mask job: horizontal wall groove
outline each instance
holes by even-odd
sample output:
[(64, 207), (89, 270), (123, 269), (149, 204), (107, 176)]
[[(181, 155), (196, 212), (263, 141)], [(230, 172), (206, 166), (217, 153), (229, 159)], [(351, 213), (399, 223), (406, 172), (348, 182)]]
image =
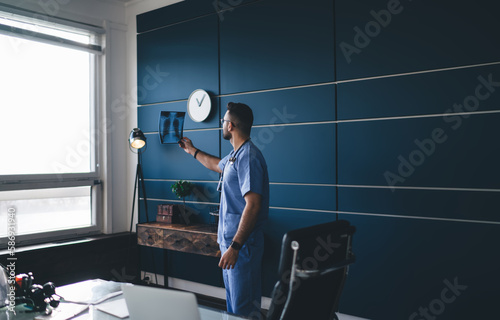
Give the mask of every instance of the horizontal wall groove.
[[(210, 98), (219, 98), (235, 96), (251, 94), (260, 93), (272, 92), (279, 91), (290, 90), (303, 88), (318, 87), (322, 86), (333, 85), (337, 82), (325, 82), (323, 83), (318, 83), (314, 84), (302, 85), (293, 86), (277, 88), (249, 91), (234, 93), (217, 95), (213, 95), (209, 94)], [(184, 99), (172, 100), (160, 102), (138, 105), (138, 107), (145, 107), (158, 105), (163, 104), (181, 102), (187, 102), (188, 98)]]
[[(333, 184), (323, 184), (301, 183), (296, 183), (276, 182), (270, 182), (270, 185), (275, 185), (296, 186), (307, 186), (328, 187), (334, 187), (337, 185)], [(145, 178), (144, 181), (159, 182), (176, 182), (179, 180), (171, 179), (163, 179)], [(191, 182), (206, 183), (218, 183), (218, 180), (202, 180), (187, 179), (185, 180)]]
[(400, 218), (407, 219), (426, 220), (443, 221), (450, 222), (473, 223), (481, 224), (500, 225), (500, 222), (495, 221), (479, 220), (460, 219), (446, 218), (433, 217), (417, 216), (409, 216), (389, 214), (371, 213), (350, 212), (346, 211), (337, 211), (336, 213), (342, 214), (353, 215), (375, 216), (380, 217)]
[(287, 123), (277, 124), (273, 124), (255, 125), (251, 127), (253, 128), (258, 128), (277, 127), (296, 126), (315, 125), (334, 124), (338, 123), (336, 122), (338, 121), (327, 121), (307, 122)]
[(227, 97), (243, 95), (259, 93), (273, 92), (277, 91), (281, 91), (297, 89), (315, 87), (325, 86), (329, 85), (333, 85), (338, 84), (335, 81), (331, 82), (325, 82), (313, 84), (284, 87), (278, 88), (249, 91), (240, 92), (236, 93), (222, 94), (215, 97)]
[(420, 115), (396, 116), (392, 117), (370, 118), (358, 119), (354, 119), (338, 120), (334, 122), (338, 123), (364, 122), (375, 121), (398, 120), (414, 119), (425, 118), (432, 118), (448, 116), (453, 115), (474, 115), (489, 114), (493, 114), (500, 113), (500, 110), (490, 110), (486, 111), (480, 111), (453, 113), (454, 112), (448, 113), (432, 114)]
[(344, 80), (340, 80), (335, 82), (336, 84), (340, 84), (354, 82), (373, 80), (398, 77), (415, 75), (431, 73), (451, 71), (455, 70), (475, 68), (494, 65), (499, 65), (500, 61), (478, 64), (459, 66), (443, 68), (425, 70), (403, 73), (391, 74), (385, 75), (375, 76), (363, 78), (357, 78)]
[[(147, 198), (148, 201), (163, 201), (179, 203), (184, 203), (184, 201), (182, 200), (164, 199), (154, 198)], [(196, 204), (215, 205), (219, 205), (219, 203), (208, 202), (196, 201), (190, 201), (186, 200), (185, 203), (188, 204)], [(144, 201), (144, 198), (140, 198), (140, 200)]]
[(340, 184), (336, 187), (343, 188), (351, 188), (374, 189), (389, 189), (412, 190), (422, 190), (445, 191), (451, 191), (472, 192), (500, 192), (500, 189), (476, 188), (442, 187), (428, 187), (406, 186), (388, 186), (366, 185), (348, 185)]
[(280, 207), (270, 206), (269, 209), (283, 210), (296, 211), (308, 212), (325, 213), (333, 213), (331, 214), (337, 213), (336, 211), (332, 210), (312, 209), (302, 208), (284, 207)]
[[(253, 128), (264, 128), (275, 127), (296, 126), (318, 125), (331, 124), (335, 124), (338, 122), (334, 121), (320, 121), (316, 122), (310, 122), (294, 123), (290, 123), (262, 125), (255, 125), (251, 127)], [(220, 131), (223, 129), (221, 128), (202, 128), (198, 129), (184, 129), (183, 132), (190, 132), (211, 131)], [(146, 135), (149, 135), (158, 134), (158, 131), (152, 131), (148, 132), (142, 132)]]
[(138, 108), (141, 108), (150, 106), (154, 106), (163, 104), (167, 104), (181, 102), (186, 102), (186, 108), (187, 106), (187, 100), (189, 99), (182, 99), (178, 100), (172, 100), (160, 102), (151, 103), (147, 104), (138, 105)]
[(462, 219), (444, 218), (436, 217), (414, 216), (410, 216), (390, 214), (377, 213), (355, 212), (345, 211), (329, 210), (309, 209), (299, 208), (277, 207), (270, 207), (270, 209), (282, 210), (297, 211), (305, 212), (326, 213), (337, 214), (356, 215), (369, 216), (380, 217), (401, 218), (406, 219), (427, 220), (468, 223), (488, 224), (495, 225), (500, 225), (500, 222), (494, 221), (478, 220)]
[[(180, 180), (170, 179), (155, 179), (147, 178), (149, 179), (144, 179), (144, 181), (159, 182), (176, 182)], [(218, 183), (218, 181), (216, 180), (197, 180), (187, 179), (186, 181), (192, 182), (205, 183)]]
[[(407, 76), (423, 74), (442, 72), (465, 69), (477, 68), (487, 66), (500, 65), (500, 61), (492, 62), (480, 64), (469, 65), (426, 70), (404, 73), (392, 74), (361, 78), (357, 78), (351, 79), (317, 83), (313, 84), (300, 85), (277, 88), (256, 90), (233, 93), (214, 95), (210, 95), (211, 98), (219, 98), (243, 95), (261, 93), (280, 91), (323, 86), (365, 81), (381, 79)], [(165, 101), (146, 104), (138, 104), (137, 107), (145, 107), (178, 102), (187, 102), (187, 96), (186, 99), (182, 99)]]
[(304, 183), (295, 183), (277, 182), (270, 182), (270, 185), (276, 185), (295, 186), (308, 186), (327, 187), (334, 187), (337, 185), (333, 184), (322, 184)]
[[(414, 216), (410, 216), (391, 214), (375, 213), (357, 212), (330, 210), (311, 209), (303, 208), (278, 207), (270, 206), (269, 209), (282, 210), (294, 211), (307, 212), (324, 213), (335, 214), (358, 215), (380, 217), (400, 218), (405, 219), (427, 220), (440, 221), (483, 224), (500, 225), (500, 222), (494, 221), (464, 219), (443, 218), (437, 217)], [(160, 199), (154, 198), (148, 198), (148, 201), (165, 201), (177, 203), (183, 203), (183, 200)], [(196, 204), (215, 205), (219, 205), (219, 203), (209, 202), (185, 201), (185, 203)], [(144, 201), (144, 198), (140, 198), (140, 200)]]
[(396, 120), (416, 119), (423, 118), (436, 118), (453, 115), (466, 115), (470, 116), (472, 115), (495, 114), (500, 113), (500, 105), (498, 110), (477, 111), (467, 112), (457, 112), (447, 113), (431, 114), (419, 115), (397, 116), (392, 117), (370, 118), (355, 119), (337, 120), (326, 121), (304, 122), (290, 123), (262, 125), (255, 125), (251, 128), (272, 127), (295, 126), (306, 125), (336, 124), (344, 123), (357, 122), (379, 121)]
[(214, 10), (214, 12), (212, 12), (198, 16), (181, 21), (172, 23), (170, 24), (159, 27), (154, 28), (149, 30), (138, 33), (137, 34), (137, 35), (141, 35), (166, 28), (173, 26), (182, 24), (186, 22), (192, 21), (206, 17), (213, 15), (214, 15), (218, 12)]
[[(371, 185), (358, 185), (336, 184), (324, 184), (304, 183), (282, 182), (270, 182), (269, 185), (284, 186), (300, 186), (323, 187), (355, 188), (362, 189), (386, 189), (409, 190), (432, 191), (448, 191), (471, 192), (500, 192), (500, 189), (482, 188), (471, 188), (449, 187), (429, 187), (407, 186), (393, 186)], [(179, 180), (173, 179), (163, 179), (145, 178), (144, 181), (155, 182), (176, 182)], [(187, 179), (186, 181), (197, 183), (218, 183), (218, 180), (201, 180)]]
[(190, 132), (207, 131), (220, 131), (223, 129), (221, 128), (201, 128), (199, 129), (186, 129), (182, 131), (185, 132)]
[[(269, 124), (253, 125), (252, 128), (280, 127), (293, 126), (313, 125), (332, 124), (350, 123), (357, 122), (387, 121), (394, 120), (420, 119), (431, 118), (437, 118), (449, 116), (454, 115), (469, 116), (489, 114), (496, 114), (500, 113), (500, 109), (498, 110), (475, 111), (469, 112), (454, 112), (444, 113), (428, 114), (418, 115), (398, 116), (374, 118), (347, 119), (343, 120), (316, 121), (310, 122), (283, 123)], [(223, 128), (201, 128), (197, 129), (186, 129), (182, 132), (214, 131), (215, 130), (219, 131)], [(144, 134), (158, 134), (158, 131), (151, 131), (149, 132), (144, 132)]]
[[(191, 132), (208, 131), (219, 131), (223, 129), (221, 128), (201, 128), (199, 129), (186, 129), (182, 131), (185, 132)], [(152, 131), (148, 132), (142, 132), (146, 135), (153, 135), (158, 134), (158, 131)]]
[[(333, 184), (322, 184), (300, 183), (294, 183), (274, 182), (270, 182), (270, 185), (275, 185), (296, 186), (307, 186), (328, 187), (334, 187), (337, 185)], [(171, 179), (161, 179), (145, 178), (144, 181), (159, 182), (176, 182), (179, 180)], [(206, 183), (218, 183), (218, 180), (202, 180), (187, 179), (185, 180), (191, 182)]]

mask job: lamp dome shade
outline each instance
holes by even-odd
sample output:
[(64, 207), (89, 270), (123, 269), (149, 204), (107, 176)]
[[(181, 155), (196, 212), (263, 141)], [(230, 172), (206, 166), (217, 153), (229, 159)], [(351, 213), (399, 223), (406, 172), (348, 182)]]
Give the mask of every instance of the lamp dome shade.
[(139, 149), (143, 148), (146, 144), (146, 138), (142, 131), (138, 128), (134, 128), (131, 132), (130, 134), (129, 141), (131, 147), (135, 149)]

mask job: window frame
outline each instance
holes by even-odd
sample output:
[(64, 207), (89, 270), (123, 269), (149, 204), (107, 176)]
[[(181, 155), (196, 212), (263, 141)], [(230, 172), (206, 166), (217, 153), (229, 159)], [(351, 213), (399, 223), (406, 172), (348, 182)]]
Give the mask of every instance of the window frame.
[[(105, 40), (106, 34), (104, 29), (98, 27), (58, 18), (50, 17), (49, 25), (57, 25), (67, 30), (78, 29), (87, 32), (97, 39), (98, 44), (80, 45), (71, 41), (64, 42), (58, 41), (56, 36), (41, 36), (36, 32), (32, 32), (28, 35), (20, 29), (20, 33), (12, 32), (18, 29), (12, 27), (10, 31), (0, 27), (0, 35), (14, 36), (31, 41), (36, 41), (84, 51), (89, 53), (90, 65), (89, 75), (91, 80), (90, 95), (90, 112), (91, 172), (72, 173), (26, 174), (0, 175), (0, 192), (5, 191), (77, 187), (89, 186), (91, 190), (91, 205), (92, 225), (87, 227), (58, 230), (16, 236), (16, 246), (20, 246), (57, 240), (73, 238), (102, 233), (104, 223), (103, 186), (101, 180), (103, 172), (101, 165), (104, 158), (101, 154), (104, 136), (100, 131), (101, 125), (100, 115), (103, 107), (101, 103), (104, 89), (104, 72), (103, 63), (105, 58), (104, 51), (101, 45)], [(41, 16), (41, 14), (5, 5), (0, 5), (0, 12), (32, 20)], [(8, 238), (3, 236), (0, 240), (0, 249), (7, 247)], [(40, 20), (42, 25), (44, 20)]]

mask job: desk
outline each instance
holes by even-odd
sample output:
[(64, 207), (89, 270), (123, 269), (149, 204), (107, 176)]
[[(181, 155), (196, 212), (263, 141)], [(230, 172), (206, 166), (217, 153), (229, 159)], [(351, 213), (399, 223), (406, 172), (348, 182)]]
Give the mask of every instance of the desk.
[[(118, 318), (97, 309), (101, 303), (120, 299), (124, 298), (120, 291), (121, 284), (116, 282), (96, 279), (77, 283), (57, 288), (56, 293), (61, 295), (65, 294), (67, 299), (76, 299), (91, 303), (82, 313), (70, 319), (79, 320), (117, 320)], [(198, 306), (202, 320), (240, 320), (245, 318), (233, 315), (223, 311), (203, 306)], [(15, 315), (10, 312), (5, 308), (0, 309), (0, 320), (32, 320), (43, 313), (27, 313), (25, 308), (21, 306), (16, 306), (16, 310), (17, 314)], [(65, 302), (61, 302), (60, 306), (54, 310), (52, 317), (46, 317), (46, 319), (50, 319), (56, 316), (59, 310), (61, 314), (65, 310), (77, 308), (86, 304), (80, 304)], [(112, 296), (111, 298), (101, 301), (101, 295), (107, 295)], [(92, 293), (100, 290), (99, 297)]]
[[(118, 318), (97, 309), (101, 303), (122, 299), (121, 288), (121, 283), (94, 279), (56, 288), (56, 293), (66, 296), (68, 300), (75, 299), (82, 300), (92, 304), (80, 314), (72, 318), (72, 320), (117, 320)], [(233, 315), (223, 311), (203, 306), (198, 306), (200, 314), (202, 320), (241, 320), (246, 318)], [(17, 315), (14, 315), (5, 308), (0, 309), (0, 320), (32, 320), (42, 313), (25, 313), (23, 306), (16, 306)], [(66, 309), (78, 308), (81, 304), (61, 302), (60, 306), (54, 310), (53, 316), (56, 316), (57, 311), (62, 311)], [(358, 317), (337, 313), (339, 320), (368, 320)], [(102, 301), (102, 295), (108, 295), (113, 297)], [(93, 292), (101, 292), (94, 296)], [(47, 320), (51, 319), (51, 317), (46, 317)], [(61, 320), (61, 318), (56, 319)]]

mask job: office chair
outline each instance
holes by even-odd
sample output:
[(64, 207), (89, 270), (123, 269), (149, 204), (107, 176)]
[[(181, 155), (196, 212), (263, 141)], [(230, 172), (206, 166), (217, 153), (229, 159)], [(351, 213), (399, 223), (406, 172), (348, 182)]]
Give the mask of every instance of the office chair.
[(272, 300), (267, 316), (267, 320), (285, 320), (304, 319), (327, 320), (338, 319), (335, 313), (338, 309), (339, 300), (347, 274), (349, 264), (353, 263), (355, 258), (351, 251), (352, 237), (356, 228), (350, 225), (348, 221), (339, 220), (337, 221), (289, 231), (283, 237), (279, 269), (279, 279), (275, 286), (271, 296)]

